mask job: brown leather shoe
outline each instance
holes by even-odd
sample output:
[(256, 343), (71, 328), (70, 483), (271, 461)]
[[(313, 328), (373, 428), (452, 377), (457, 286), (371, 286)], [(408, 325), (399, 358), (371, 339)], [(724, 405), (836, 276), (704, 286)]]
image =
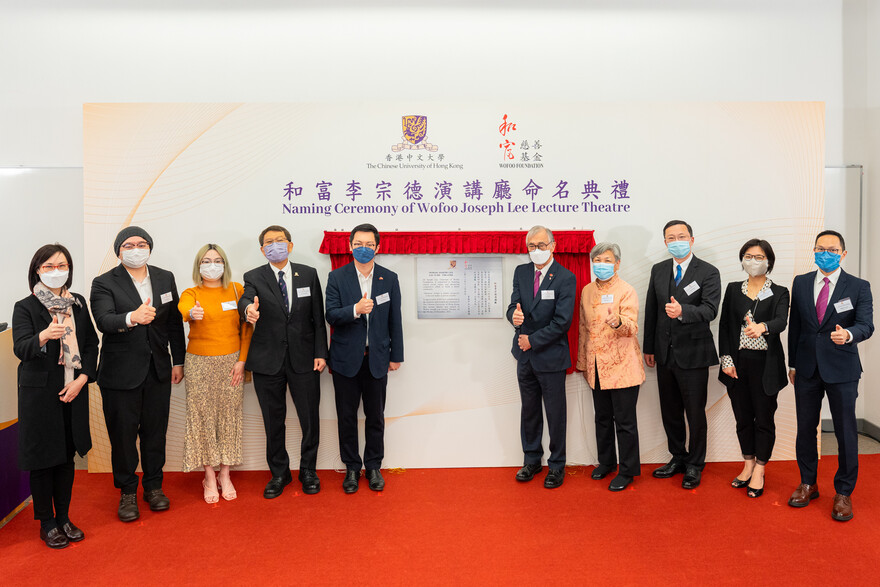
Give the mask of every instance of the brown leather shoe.
[(853, 519), (852, 505), (850, 496), (840, 495), (842, 494), (836, 494), (834, 498), (832, 513), (832, 518), (838, 521), (844, 522)]
[(806, 507), (814, 499), (819, 498), (819, 492), (816, 484), (812, 485), (801, 483), (793, 493), (789, 499), (788, 504), (793, 507)]

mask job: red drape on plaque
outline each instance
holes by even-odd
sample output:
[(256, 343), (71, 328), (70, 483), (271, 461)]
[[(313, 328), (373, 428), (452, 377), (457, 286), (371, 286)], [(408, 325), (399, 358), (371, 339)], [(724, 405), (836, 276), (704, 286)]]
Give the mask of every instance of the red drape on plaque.
[[(525, 254), (525, 231), (508, 231), (474, 232), (455, 231), (451, 232), (387, 232), (381, 234), (381, 254), (409, 254), (414, 255), (437, 254), (474, 254), (478, 253)], [(591, 281), (589, 254), (595, 243), (592, 231), (554, 231), (556, 246), (554, 259), (575, 274), (577, 282), (576, 304), (580, 302), (580, 293), (585, 285)], [(336, 269), (350, 262), (349, 232), (326, 232), (318, 252), (330, 255), (332, 269)], [(575, 307), (573, 320), (568, 335), (573, 366), (568, 372), (573, 373), (578, 351), (579, 308)]]

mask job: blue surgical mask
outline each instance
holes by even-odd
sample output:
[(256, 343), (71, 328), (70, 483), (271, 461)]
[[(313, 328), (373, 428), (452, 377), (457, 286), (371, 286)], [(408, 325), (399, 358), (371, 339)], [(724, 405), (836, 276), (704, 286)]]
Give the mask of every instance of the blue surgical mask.
[(264, 246), (264, 254), (269, 261), (273, 263), (280, 263), (286, 260), (289, 256), (288, 247), (288, 242), (274, 242)]
[(689, 241), (673, 241), (667, 245), (668, 250), (671, 255), (676, 259), (682, 259), (688, 256), (690, 252), (690, 245)]
[(829, 252), (830, 251), (814, 252), (815, 263), (821, 270), (827, 273), (830, 273), (836, 270), (840, 266), (841, 255)]
[(375, 254), (375, 250), (364, 246), (353, 248), (352, 252), (355, 259), (360, 263), (365, 264), (370, 262), (374, 258)]
[(614, 264), (608, 263), (593, 263), (592, 268), (593, 272), (597, 279), (604, 281), (609, 279), (614, 276)]

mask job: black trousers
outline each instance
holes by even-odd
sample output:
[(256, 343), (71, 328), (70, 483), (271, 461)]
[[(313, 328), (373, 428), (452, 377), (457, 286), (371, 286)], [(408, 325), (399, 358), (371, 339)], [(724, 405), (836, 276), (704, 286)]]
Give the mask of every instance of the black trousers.
[(732, 387), (727, 389), (735, 417), (737, 434), (742, 453), (744, 458), (756, 457), (758, 464), (766, 464), (770, 460), (775, 442), (776, 432), (774, 416), (777, 409), (777, 394), (767, 395), (764, 390), (763, 377), (766, 361), (766, 351), (742, 349), (738, 352), (736, 368), (737, 376)]
[(592, 390), (599, 465), (618, 466), (617, 452), (615, 448), (615, 429), (620, 458), (620, 474), (634, 477), (640, 475), (640, 458), (636, 408), (639, 390), (639, 386), (606, 390), (602, 389), (597, 371), (596, 380)]
[[(380, 469), (384, 454), (384, 411), (386, 399), (387, 374), (379, 379), (374, 378), (369, 367), (369, 355), (365, 355), (360, 369), (356, 377), (346, 377), (336, 372), (333, 373), (340, 451), (341, 458), (347, 469), (359, 471), (364, 464), (367, 469)], [(365, 444), (363, 461), (360, 457), (358, 443), (358, 409), (362, 399), (365, 418)]]
[(166, 437), (170, 407), (171, 380), (160, 381), (152, 364), (143, 383), (134, 389), (127, 390), (101, 389), (104, 415), (111, 447), (111, 461), (115, 486), (125, 495), (137, 492), (138, 478), (136, 471), (138, 464), (137, 440), (140, 439), (140, 463), (143, 471), (141, 481), (145, 491), (162, 488), (166, 452)]
[(542, 407), (546, 411), (550, 440), (548, 466), (552, 469), (563, 469), (566, 461), (566, 448), (567, 414), (565, 384), (566, 371), (543, 372), (535, 371), (530, 362), (522, 363), (518, 362), (517, 374), (522, 405), (521, 412), (521, 438), (524, 455), (524, 464), (541, 464), (543, 456), (542, 438), (543, 434), (543, 418)]
[(51, 467), (30, 471), (30, 486), (32, 495), (35, 519), (45, 522), (55, 520), (60, 526), (69, 521), (69, 514), (74, 478), (74, 445), (72, 433), (70, 404), (63, 404), (63, 411), (65, 430), (67, 462)]
[[(668, 448), (674, 460), (702, 470), (705, 465), (707, 442), (707, 420), (705, 412), (709, 371), (708, 367), (692, 369), (679, 368), (671, 358), (666, 365), (657, 364), (657, 373), (662, 422), (667, 436)], [(690, 433), (689, 441), (687, 437), (688, 429)]]
[(828, 383), (823, 381), (817, 369), (813, 376), (805, 376), (797, 371), (795, 379), (795, 395), (797, 420), (796, 455), (802, 483), (815, 484), (817, 479), (818, 456), (817, 451), (817, 433), (823, 396), (827, 393), (835, 433), (838, 443), (838, 469), (834, 479), (836, 493), (849, 496), (854, 490), (858, 474), (858, 433), (855, 412), (855, 405), (858, 394), (858, 380), (844, 383)]
[(320, 375), (318, 371), (312, 371), (308, 373), (295, 373), (287, 358), (280, 372), (270, 375), (253, 372), (254, 388), (261, 408), (267, 443), (266, 453), (267, 463), (273, 477), (285, 476), (290, 470), (290, 461), (286, 446), (286, 419), (287, 409), (286, 396), (288, 387), (295, 407), (302, 432), (299, 470), (315, 470), (316, 466), (320, 429), (319, 405), (320, 399)]

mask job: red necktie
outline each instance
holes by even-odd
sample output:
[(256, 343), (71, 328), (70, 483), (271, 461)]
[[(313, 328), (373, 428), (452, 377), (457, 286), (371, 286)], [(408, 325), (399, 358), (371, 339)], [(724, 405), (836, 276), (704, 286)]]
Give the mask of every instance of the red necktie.
[(829, 293), (830, 289), (829, 285), (830, 281), (828, 277), (823, 278), (824, 284), (819, 293), (816, 304), (816, 310), (818, 322), (821, 324), (824, 318), (829, 299)]

